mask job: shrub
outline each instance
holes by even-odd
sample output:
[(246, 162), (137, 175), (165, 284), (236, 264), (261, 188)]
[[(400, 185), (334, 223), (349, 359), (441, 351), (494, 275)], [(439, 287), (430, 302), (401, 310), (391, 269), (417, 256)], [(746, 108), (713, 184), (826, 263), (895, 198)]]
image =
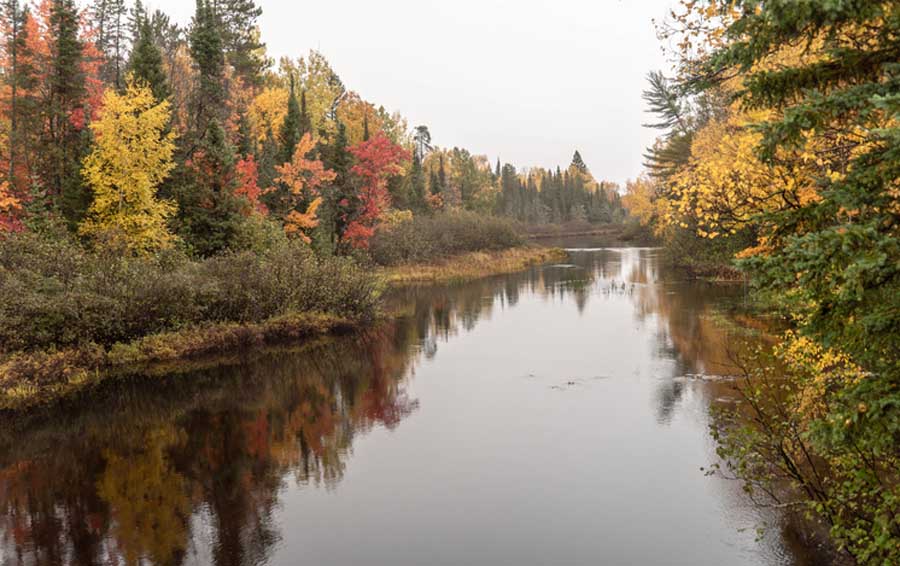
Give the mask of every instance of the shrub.
[(370, 252), (373, 260), (380, 265), (395, 265), (414, 262), (426, 262), (472, 251), (501, 250), (521, 245), (523, 241), (514, 228), (510, 221), (496, 217), (484, 216), (469, 212), (455, 212), (436, 215), (432, 217), (416, 217), (412, 221), (404, 222), (377, 231), (371, 243)]
[(175, 251), (147, 258), (118, 253), (89, 251), (66, 235), (50, 237), (27, 233), (8, 236), (0, 245), (0, 353), (79, 346), (93, 343), (106, 346), (157, 333), (209, 322), (252, 323), (291, 313), (316, 312), (347, 318), (368, 319), (374, 315), (378, 298), (375, 279), (349, 259), (339, 258), (318, 258), (302, 243), (282, 241), (263, 253), (235, 252), (196, 262)]

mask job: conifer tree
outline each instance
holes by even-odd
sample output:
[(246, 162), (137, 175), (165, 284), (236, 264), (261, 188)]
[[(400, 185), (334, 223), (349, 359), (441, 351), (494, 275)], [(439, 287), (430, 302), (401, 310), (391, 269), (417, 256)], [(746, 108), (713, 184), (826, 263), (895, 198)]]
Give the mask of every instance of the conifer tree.
[(214, 5), (221, 35), (223, 47), (227, 61), (233, 66), (236, 75), (250, 88), (262, 85), (263, 72), (269, 64), (265, 54), (265, 44), (261, 41), (258, 20), (263, 10), (252, 0), (216, 0)]
[(4, 0), (2, 7), (3, 26), (6, 34), (4, 49), (6, 67), (3, 79), (8, 87), (6, 104), (9, 109), (9, 125), (6, 179), (14, 195), (22, 191), (17, 179), (17, 167), (20, 162), (27, 167), (28, 149), (31, 145), (38, 105), (34, 94), (37, 86), (33, 56), (29, 48), (27, 22), (30, 17), (27, 7), (20, 6), (19, 0)]
[(193, 132), (195, 136), (201, 136), (210, 130), (209, 125), (212, 120), (219, 120), (223, 117), (226, 94), (223, 82), (225, 63), (222, 38), (220, 34), (217, 18), (210, 0), (197, 0), (195, 14), (190, 33), (190, 50), (198, 72), (198, 85), (193, 98), (192, 110)]
[(295, 149), (303, 134), (302, 130), (302, 116), (300, 107), (298, 104), (295, 89), (295, 82), (293, 73), (290, 78), (290, 88), (287, 106), (287, 111), (279, 132), (279, 141), (281, 145), (281, 152), (280, 157), (281, 163), (285, 163), (290, 162), (294, 154)]
[(80, 164), (86, 153), (90, 139), (89, 133), (75, 124), (71, 118), (75, 112), (84, 110), (86, 92), (85, 85), (85, 75), (82, 68), (83, 46), (78, 34), (78, 15), (74, 0), (53, 0), (50, 10), (49, 25), (51, 56), (47, 88), (48, 94), (45, 108), (47, 127), (42, 150), (44, 163), (42, 168), (48, 194), (58, 198), (57, 205), (64, 216), (73, 225), (81, 219), (88, 204), (89, 196), (83, 185), (80, 174)]
[(208, 122), (207, 130), (201, 139), (199, 147), (189, 162), (190, 182), (180, 186), (177, 194), (179, 208), (178, 231), (195, 252), (203, 256), (210, 256), (230, 248), (242, 220), (242, 203), (235, 193), (237, 185), (235, 149), (228, 143), (226, 133), (216, 118)]
[(300, 121), (300, 134), (301, 136), (307, 133), (312, 133), (312, 125), (310, 116), (308, 111), (306, 97), (306, 91), (304, 88), (301, 92)]
[(340, 214), (340, 203), (345, 200), (349, 200), (355, 198), (355, 192), (352, 186), (350, 176), (350, 169), (352, 165), (352, 156), (348, 150), (348, 139), (345, 125), (338, 120), (335, 137), (322, 151), (322, 161), (326, 169), (331, 170), (336, 176), (329, 186), (323, 188), (323, 209), (318, 216), (322, 219), (320, 226), (327, 234), (332, 246), (338, 243), (348, 224), (348, 219)]
[(162, 54), (154, 39), (150, 22), (144, 15), (138, 22), (138, 33), (129, 63), (129, 70), (136, 82), (146, 84), (151, 90), (158, 101), (166, 100), (170, 95), (168, 80), (164, 69)]
[(421, 211), (426, 209), (426, 202), (425, 198), (426, 186), (426, 181), (422, 164), (417, 151), (412, 151), (412, 162), (409, 177), (409, 194), (410, 206), (415, 210)]

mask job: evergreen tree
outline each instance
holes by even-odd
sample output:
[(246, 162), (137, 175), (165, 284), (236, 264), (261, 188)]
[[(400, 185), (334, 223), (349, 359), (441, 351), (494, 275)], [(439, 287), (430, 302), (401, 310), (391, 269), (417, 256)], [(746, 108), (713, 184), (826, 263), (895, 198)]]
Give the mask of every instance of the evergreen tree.
[(345, 200), (349, 202), (356, 198), (350, 174), (352, 163), (352, 156), (348, 150), (348, 139), (345, 125), (338, 120), (336, 133), (332, 142), (323, 148), (322, 160), (325, 168), (334, 172), (336, 176), (330, 185), (323, 188), (323, 205), (320, 211), (321, 227), (333, 247), (337, 245), (348, 224), (348, 220), (341, 212), (341, 202)]
[(106, 83), (120, 90), (124, 88), (124, 77), (128, 47), (128, 11), (124, 0), (94, 0), (89, 13), (96, 33), (95, 44), (104, 56), (104, 64), (102, 72), (102, 77)]
[(439, 164), (437, 177), (438, 185), (438, 190), (435, 192), (443, 194), (447, 191), (447, 176), (445, 168), (444, 156), (442, 152), (439, 156)]
[(210, 0), (197, 0), (196, 9), (190, 33), (190, 50), (198, 71), (198, 86), (194, 94), (192, 107), (193, 131), (194, 136), (201, 136), (210, 130), (209, 125), (212, 120), (223, 118), (226, 95), (223, 81), (225, 62), (222, 40), (217, 19)]
[(36, 121), (38, 106), (34, 93), (37, 86), (37, 79), (33, 62), (34, 55), (29, 48), (26, 23), (30, 17), (27, 7), (21, 7), (18, 0), (4, 0), (2, 7), (2, 17), (6, 33), (5, 54), (8, 62), (3, 77), (8, 89), (9, 127), (7, 175), (6, 179), (11, 185), (13, 194), (22, 192), (17, 176), (17, 166), (21, 160), (26, 167)]
[(425, 198), (426, 188), (426, 181), (422, 164), (417, 152), (413, 151), (412, 163), (409, 175), (409, 199), (411, 208), (421, 211), (425, 210), (427, 206)]
[[(258, 185), (265, 189), (273, 187), (278, 174), (275, 167), (279, 165), (280, 151), (278, 143), (272, 130), (268, 128), (264, 139), (258, 150), (256, 158), (258, 170)], [(278, 209), (278, 204), (277, 200), (280, 196), (274, 191), (270, 191), (263, 195), (263, 200), (267, 207), (275, 213), (284, 212)]]
[(300, 121), (300, 134), (301, 136), (307, 133), (312, 133), (312, 125), (310, 116), (307, 108), (306, 93), (305, 89), (301, 91)]
[(291, 161), (296, 147), (302, 136), (301, 128), (302, 116), (301, 109), (298, 104), (295, 92), (295, 83), (293, 73), (290, 78), (290, 93), (288, 98), (287, 111), (279, 132), (279, 141), (281, 145), (281, 162), (286, 163)]
[(570, 167), (573, 167), (577, 170), (582, 173), (588, 173), (588, 169), (579, 152), (577, 149), (574, 153), (572, 161)]
[(364, 114), (363, 127), (363, 140), (361, 141), (368, 141), (370, 137), (368, 121), (368, 114), (367, 110), (365, 116)]
[(265, 55), (265, 44), (261, 42), (258, 20), (262, 13), (262, 8), (256, 5), (253, 0), (215, 0), (214, 7), (219, 24), (223, 46), (227, 60), (233, 67), (237, 76), (250, 88), (262, 85), (263, 73), (270, 63)]
[(204, 256), (214, 255), (230, 248), (242, 220), (240, 199), (234, 194), (237, 181), (235, 171), (236, 159), (234, 149), (228, 142), (225, 132), (216, 118), (208, 122), (207, 130), (201, 139), (199, 147), (191, 159), (187, 182), (181, 185), (176, 195), (179, 207), (178, 232), (197, 254)]
[(154, 41), (153, 32), (150, 22), (145, 16), (138, 21), (138, 33), (129, 63), (129, 70), (134, 80), (149, 87), (158, 101), (166, 100), (170, 94), (169, 84), (164, 70), (162, 53)]
[(85, 86), (85, 75), (82, 69), (83, 46), (78, 36), (78, 12), (73, 0), (53, 0), (50, 11), (49, 26), (51, 49), (50, 71), (47, 84), (48, 94), (44, 109), (47, 126), (45, 132), (42, 153), (44, 163), (42, 168), (47, 192), (57, 198), (57, 206), (72, 226), (81, 220), (89, 203), (89, 194), (81, 180), (80, 165), (87, 152), (90, 141), (89, 131), (73, 123), (71, 116), (78, 111), (84, 111), (86, 93)]

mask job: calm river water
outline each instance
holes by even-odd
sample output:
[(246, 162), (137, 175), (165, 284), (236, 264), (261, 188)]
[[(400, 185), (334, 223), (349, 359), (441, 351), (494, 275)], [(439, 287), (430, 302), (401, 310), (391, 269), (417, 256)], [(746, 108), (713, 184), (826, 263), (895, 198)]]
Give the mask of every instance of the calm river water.
[[(437, 565), (823, 565), (786, 518), (753, 508), (735, 482), (705, 476), (700, 468), (716, 461), (708, 431), (711, 406), (733, 400), (730, 383), (691, 376), (733, 374), (729, 353), (740, 341), (716, 313), (742, 299), (743, 289), (687, 282), (662, 267), (655, 249), (590, 249), (590, 242), (577, 242), (568, 262), (459, 285), (404, 290), (389, 298), (397, 320), (365, 333), (262, 354), (237, 355), (214, 367), (179, 368), (152, 378), (129, 378), (88, 393), (68, 407), (0, 436), (0, 564)], [(763, 522), (770, 526), (762, 536), (755, 529)]]

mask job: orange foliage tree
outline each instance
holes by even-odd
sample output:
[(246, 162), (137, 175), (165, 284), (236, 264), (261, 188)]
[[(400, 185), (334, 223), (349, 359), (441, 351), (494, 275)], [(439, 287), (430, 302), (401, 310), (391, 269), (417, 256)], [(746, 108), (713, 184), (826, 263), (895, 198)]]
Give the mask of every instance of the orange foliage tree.
[[(337, 177), (334, 172), (325, 168), (322, 162), (308, 157), (316, 145), (310, 134), (306, 132), (297, 145), (292, 160), (276, 168), (279, 176), (274, 180), (286, 186), (288, 190), (285, 198), (288, 200), (287, 213), (284, 219), (286, 232), (309, 243), (310, 239), (306, 231), (319, 225), (316, 213), (322, 200), (318, 193), (323, 184), (333, 181)], [(306, 203), (305, 212), (297, 209)]]

